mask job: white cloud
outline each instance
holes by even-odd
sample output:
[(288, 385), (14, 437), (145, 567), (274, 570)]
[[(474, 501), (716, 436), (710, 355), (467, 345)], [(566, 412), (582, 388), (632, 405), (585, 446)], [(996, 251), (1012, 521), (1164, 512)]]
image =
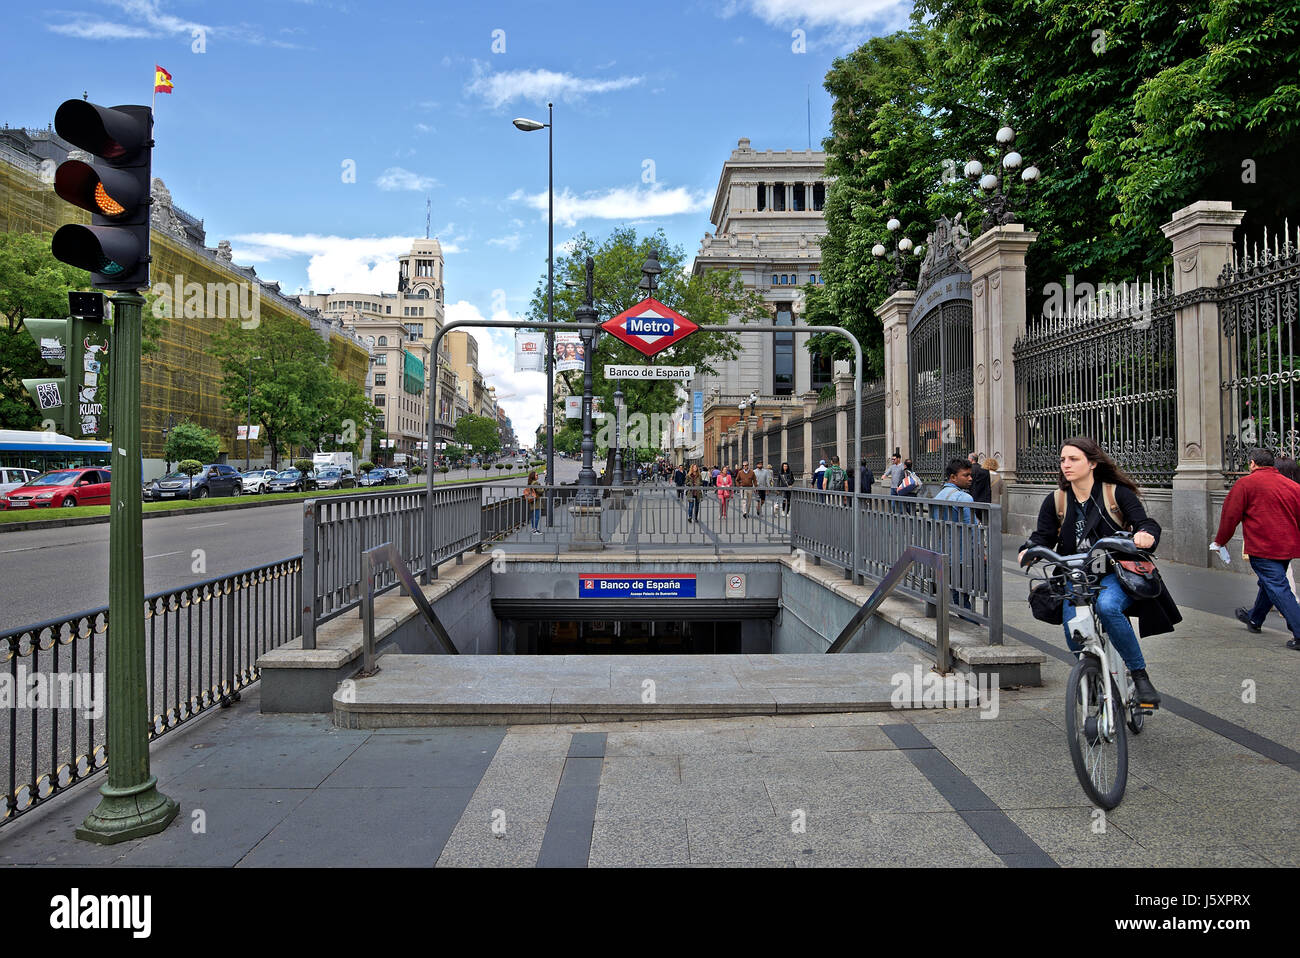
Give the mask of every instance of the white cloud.
[[(500, 405), (511, 418), (516, 435), (524, 445), (531, 445), (537, 428), (544, 422), (546, 381), (543, 373), (514, 373), (514, 330), (468, 329), (469, 334), (479, 343), (479, 367), (488, 385), (496, 386)], [(446, 305), (446, 322), (486, 319), (478, 307), (464, 300)], [(490, 316), (493, 321), (509, 321), (518, 318), (505, 311), (499, 311)]]
[(81, 39), (104, 40), (150, 38), (157, 36), (154, 31), (144, 28), (99, 21), (93, 22), (49, 25), (48, 29), (52, 32)]
[[(712, 196), (704, 191), (694, 192), (682, 187), (667, 189), (657, 186), (646, 189), (617, 187), (602, 191), (590, 191), (578, 197), (566, 187), (555, 198), (555, 223), (572, 228), (580, 219), (603, 219), (625, 221), (707, 212), (712, 204)], [(548, 193), (526, 194), (521, 190), (511, 195), (510, 199), (523, 202), (546, 215), (548, 204)]]
[(249, 233), (233, 237), (233, 258), (236, 263), (263, 262), (309, 256), (307, 268), (309, 287), (318, 292), (333, 288), (339, 291), (379, 293), (395, 291), (398, 274), (398, 256), (410, 250), (414, 238), (406, 236), (372, 237), (356, 238), (313, 234)]
[(876, 22), (894, 22), (901, 11), (909, 13), (911, 5), (900, 0), (747, 0), (747, 5), (756, 16), (772, 25), (859, 26)]
[(639, 76), (618, 77), (606, 80), (582, 77), (545, 70), (522, 70), (491, 73), (478, 61), (474, 63), (474, 78), (465, 86), (465, 92), (482, 99), (495, 109), (516, 99), (526, 100), (544, 104), (549, 100), (577, 101), (588, 95), (622, 90), (642, 83), (644, 78)]
[(422, 176), (401, 167), (390, 167), (383, 172), (376, 181), (376, 185), (383, 191), (412, 191), (423, 192), (434, 188), (440, 184), (436, 178), (432, 177)]
[(493, 238), (487, 240), (488, 245), (500, 246), (512, 252), (516, 251), (519, 247), (521, 242), (521, 236), (518, 232), (503, 237)]
[(434, 132), (435, 128), (428, 124), (421, 122), (417, 122), (415, 125), (415, 129), (419, 132), (424, 133)]

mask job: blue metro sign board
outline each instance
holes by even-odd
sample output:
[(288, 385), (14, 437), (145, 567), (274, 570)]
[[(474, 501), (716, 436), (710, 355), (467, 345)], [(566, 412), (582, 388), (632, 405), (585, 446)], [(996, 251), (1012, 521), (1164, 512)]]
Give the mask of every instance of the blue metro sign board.
[(679, 342), (698, 329), (698, 325), (653, 298), (648, 298), (601, 324), (603, 329), (647, 356), (651, 356)]
[(679, 597), (696, 597), (696, 578), (695, 574), (677, 575), (599, 574), (590, 573), (579, 576), (579, 597), (604, 598)]

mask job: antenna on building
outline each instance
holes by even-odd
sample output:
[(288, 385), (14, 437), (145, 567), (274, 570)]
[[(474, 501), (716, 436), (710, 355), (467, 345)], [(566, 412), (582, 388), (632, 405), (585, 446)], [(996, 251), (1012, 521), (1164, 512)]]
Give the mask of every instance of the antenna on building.
[(811, 109), (810, 84), (806, 84), (807, 104), (807, 117), (808, 139), (808, 148), (811, 152)]
[(431, 216), (431, 199), (426, 196), (426, 240), (430, 238)]

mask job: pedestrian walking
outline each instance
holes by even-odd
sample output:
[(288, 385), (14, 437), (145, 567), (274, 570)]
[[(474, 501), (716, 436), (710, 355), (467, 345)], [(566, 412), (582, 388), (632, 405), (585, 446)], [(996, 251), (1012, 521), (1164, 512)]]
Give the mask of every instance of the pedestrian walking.
[(976, 453), (970, 453), (969, 460), (971, 466), (972, 480), (970, 492), (974, 502), (991, 503), (991, 477), (988, 470), (982, 465), (983, 455)]
[(826, 469), (823, 476), (823, 490), (828, 491), (844, 491), (845, 473), (841, 467), (838, 456), (832, 456), (831, 463)]
[(1242, 525), (1245, 550), (1260, 587), (1252, 609), (1239, 608), (1234, 611), (1251, 633), (1259, 633), (1270, 608), (1277, 607), (1293, 636), (1285, 645), (1290, 649), (1300, 651), (1300, 605), (1286, 580), (1286, 569), (1292, 559), (1300, 558), (1300, 486), (1283, 476), (1276, 467), (1273, 454), (1266, 449), (1254, 449), (1249, 456), (1249, 475), (1236, 479), (1224, 502), (1220, 524), (1211, 548), (1216, 551), (1230, 540), (1238, 525)]
[[(1133, 529), (1133, 545), (1150, 553), (1157, 547), (1161, 531), (1158, 523), (1144, 512), (1135, 482), (1090, 437), (1072, 437), (1061, 446), (1058, 490), (1045, 496), (1039, 511), (1036, 530), (1022, 546), (1017, 560), (1023, 561), (1024, 551), (1034, 545), (1046, 546), (1063, 555), (1085, 552), (1100, 539), (1124, 529)], [(1160, 697), (1151, 682), (1136, 634), (1128, 616), (1137, 615), (1142, 636), (1171, 632), (1182, 617), (1163, 583), (1158, 597), (1133, 600), (1124, 590), (1116, 574), (1108, 570), (1101, 580), (1096, 610), (1113, 644), (1131, 673), (1139, 706), (1158, 708)], [(1075, 611), (1068, 600), (1062, 605), (1063, 626), (1069, 648), (1078, 655), (1082, 649), (1074, 641), (1069, 625)]]
[[(967, 505), (935, 506), (934, 515), (946, 523), (941, 532), (946, 546), (945, 551), (949, 557), (949, 578), (952, 601), (957, 607), (971, 609), (970, 599), (965, 589), (959, 590), (957, 585), (965, 583), (965, 577), (958, 574), (963, 568), (964, 558), (968, 555), (974, 556), (972, 509)], [(938, 500), (960, 503), (971, 503), (975, 501), (970, 491), (973, 483), (973, 473), (970, 462), (959, 459), (952, 459), (945, 468), (945, 483), (934, 498)]]
[(759, 462), (755, 471), (755, 483), (757, 499), (757, 515), (762, 516), (768, 490), (773, 484), (773, 475), (771, 469), (763, 462)]
[(688, 523), (698, 522), (699, 509), (702, 497), (702, 477), (698, 465), (693, 464), (685, 478), (685, 485), (688, 509)]
[(756, 485), (756, 475), (749, 465), (748, 461), (744, 461), (735, 477), (735, 485), (743, 491), (743, 508), (742, 517), (748, 517), (752, 507)]
[(727, 471), (721, 471), (716, 479), (717, 493), (720, 505), (720, 517), (724, 519), (727, 517), (727, 503), (732, 494), (733, 478)]
[(814, 472), (813, 479), (813, 488), (820, 490), (824, 487), (824, 475), (827, 468), (827, 464), (825, 459), (821, 459), (817, 468)]
[[(895, 497), (899, 495), (898, 489), (906, 471), (902, 463), (900, 453), (896, 450), (891, 457), (890, 463), (886, 468), (882, 477), (888, 488), (887, 494)], [(891, 503), (891, 512), (901, 511), (899, 504)]]
[(531, 518), (532, 534), (541, 534), (539, 527), (541, 503), (544, 492), (544, 488), (538, 479), (537, 471), (531, 471), (528, 476), (524, 496), (531, 509)]
[[(1300, 484), (1300, 467), (1295, 460), (1288, 457), (1275, 457), (1275, 466), (1280, 474), (1294, 482)], [(1291, 563), (1287, 563), (1286, 577), (1293, 594), (1297, 594), (1297, 601), (1300, 602), (1300, 593), (1297, 593), (1296, 582), (1294, 577)]]
[(686, 482), (686, 474), (681, 465), (679, 463), (676, 467), (673, 473), (673, 481), (677, 488), (677, 498), (682, 499), (684, 495), (684, 489)]
[(999, 463), (997, 459), (993, 458), (987, 458), (982, 462), (982, 466), (989, 472), (991, 497), (990, 502), (994, 501), (1001, 502), (1003, 487), (1002, 480), (997, 471), (999, 468)]
[(795, 477), (791, 470), (788, 462), (783, 462), (780, 471), (775, 478), (776, 484), (786, 490), (783, 494), (783, 515), (788, 516), (790, 511), (790, 506), (792, 494), (789, 490), (794, 485)]
[(871, 493), (875, 480), (874, 474), (868, 465), (865, 457), (860, 459), (859, 470), (858, 488), (861, 493), (867, 494)]

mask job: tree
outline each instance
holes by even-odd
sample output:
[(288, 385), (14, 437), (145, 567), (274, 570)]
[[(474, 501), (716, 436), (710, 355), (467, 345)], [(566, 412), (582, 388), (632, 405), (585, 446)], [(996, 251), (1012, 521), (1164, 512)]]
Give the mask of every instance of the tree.
[(250, 376), (252, 419), (262, 426), (272, 454), (272, 468), (277, 468), (280, 448), (285, 445), (301, 445), (315, 440), (319, 434), (314, 432), (321, 422), (321, 407), (326, 401), (334, 371), (330, 365), (329, 347), (310, 326), (288, 317), (264, 316), (255, 328), (244, 329), (238, 320), (233, 320), (212, 336), (212, 351), (221, 364), (223, 375), (221, 390), (231, 413), (246, 415), (250, 402)]
[(455, 431), (456, 439), (460, 442), (473, 447), (479, 452), (494, 453), (500, 449), (500, 440), (496, 420), (487, 417), (472, 415), (464, 415), (456, 422)]
[(220, 439), (216, 434), (186, 419), (176, 425), (168, 432), (164, 455), (166, 461), (198, 460), (201, 464), (215, 462), (220, 452)]
[(358, 454), (365, 432), (379, 419), (379, 411), (365, 395), (362, 387), (345, 379), (329, 366), (329, 374), (324, 382), (319, 402), (314, 411), (310, 433), (312, 442), (318, 451), (349, 451)]
[(177, 471), (185, 475), (192, 477), (198, 473), (203, 467), (203, 463), (196, 459), (184, 459), (177, 463)]
[[(638, 287), (643, 275), (640, 269), (653, 249), (662, 267), (654, 297), (701, 327), (700, 331), (655, 356), (654, 363), (695, 366), (698, 374), (716, 374), (715, 361), (733, 359), (738, 353), (738, 338), (729, 334), (709, 333), (702, 328), (734, 320), (747, 321), (770, 316), (759, 293), (745, 288), (739, 272), (714, 270), (686, 277), (681, 270), (686, 258), (681, 246), (670, 246), (661, 230), (641, 238), (632, 227), (617, 228), (600, 245), (584, 232), (573, 238), (571, 252), (556, 259), (555, 315), (558, 321), (573, 317), (575, 309), (585, 300), (585, 259), (590, 254), (594, 260), (594, 299), (599, 321), (607, 320), (641, 301), (647, 295)], [(613, 409), (613, 393), (620, 383), (604, 379), (603, 366), (608, 363), (645, 365), (648, 361), (643, 354), (610, 335), (601, 334), (592, 358), (593, 395), (602, 397), (605, 409)], [(645, 414), (670, 413), (682, 404), (677, 385), (669, 382), (621, 381), (627, 409)], [(529, 319), (546, 321), (546, 285), (544, 276), (534, 293), (528, 312)], [(565, 373), (571, 395), (582, 395), (582, 373)], [(565, 288), (564, 279), (578, 283), (580, 288)]]

